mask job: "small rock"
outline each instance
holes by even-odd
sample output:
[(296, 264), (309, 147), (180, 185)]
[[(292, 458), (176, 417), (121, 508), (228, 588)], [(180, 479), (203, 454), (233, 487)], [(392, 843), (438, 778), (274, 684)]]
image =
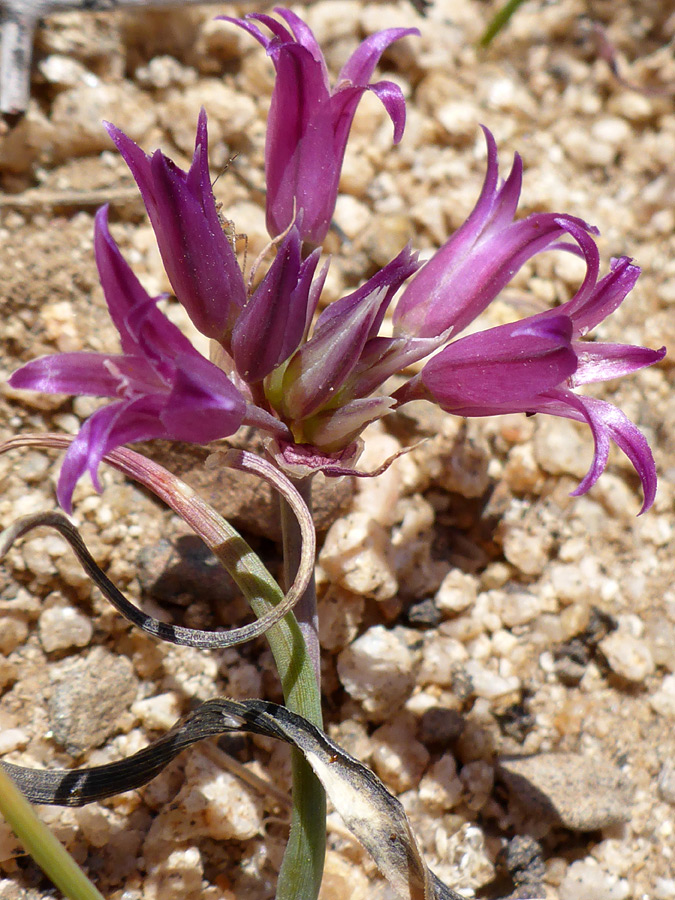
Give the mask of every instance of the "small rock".
[(93, 625), (90, 619), (73, 606), (54, 606), (44, 610), (41, 614), (38, 621), (38, 632), (43, 648), (47, 653), (74, 647), (84, 647), (88, 645), (93, 635)]
[(469, 808), (475, 811), (481, 810), (488, 800), (492, 791), (494, 783), (494, 771), (493, 766), (482, 760), (475, 760), (464, 765), (460, 773), (460, 778), (467, 796), (467, 804)]
[(523, 814), (519, 817), (530, 826), (533, 819), (537, 824), (536, 831), (542, 836), (555, 825), (561, 825), (575, 831), (591, 831), (626, 821), (630, 814), (630, 788), (620, 770), (608, 760), (565, 753), (552, 753), (518, 759), (500, 760), (497, 774), (508, 788), (513, 806)]
[(649, 699), (650, 704), (657, 714), (666, 718), (675, 720), (675, 675), (669, 675), (664, 678), (660, 687)]
[(629, 895), (630, 891), (628, 884), (625, 880), (619, 880), (605, 873), (594, 860), (577, 860), (569, 868), (558, 890), (559, 900), (624, 900)]
[(55, 741), (67, 749), (70, 754), (75, 756), (90, 748), (101, 745), (105, 739), (119, 728), (119, 717), (130, 707), (136, 696), (138, 682), (129, 660), (97, 646), (84, 659), (70, 660), (52, 668), (52, 679), (55, 685), (49, 704), (50, 722)]
[(454, 808), (459, 802), (463, 792), (463, 785), (457, 774), (457, 766), (454, 756), (446, 752), (440, 759), (431, 766), (420, 782), (418, 793), (420, 801), (431, 811), (435, 813), (445, 812)]
[(472, 693), (479, 697), (490, 699), (503, 696), (519, 689), (521, 683), (516, 675), (505, 677), (487, 668), (476, 660), (470, 660), (464, 664), (464, 669), (472, 684)]
[(464, 720), (459, 711), (436, 706), (429, 709), (423, 714), (420, 727), (420, 738), (425, 745), (433, 747), (446, 747), (460, 736), (464, 727)]
[(563, 419), (543, 418), (538, 422), (534, 440), (534, 454), (539, 466), (547, 473), (557, 475), (569, 474), (581, 478), (586, 473), (591, 453), (591, 448), (581, 431), (573, 422)]
[(214, 607), (230, 604), (238, 596), (238, 590), (232, 579), (204, 543), (196, 536), (186, 535), (173, 542), (164, 538), (151, 545), (144, 546), (138, 554), (138, 578), (143, 590), (158, 601), (187, 606), (199, 598), (207, 596)]
[(366, 513), (352, 513), (335, 522), (328, 532), (320, 557), (320, 562), (330, 579), (349, 591), (381, 601), (392, 598), (398, 590), (398, 582), (390, 561), (391, 545), (387, 531)]
[(427, 598), (409, 607), (406, 617), (410, 625), (425, 628), (432, 628), (438, 625), (442, 620), (442, 615), (431, 598)]
[(655, 670), (655, 666), (649, 648), (645, 642), (624, 631), (619, 629), (603, 639), (598, 645), (600, 650), (605, 656), (610, 667), (616, 674), (632, 682), (640, 683)]
[(429, 761), (429, 754), (425, 747), (415, 738), (416, 722), (412, 715), (404, 712), (374, 731), (371, 737), (373, 747), (372, 760), (375, 771), (389, 787), (397, 793), (416, 788)]
[(346, 691), (355, 699), (360, 701), (372, 720), (381, 721), (391, 716), (406, 700), (414, 687), (415, 679), (414, 674), (415, 662), (414, 655), (403, 638), (397, 634), (398, 628), (391, 631), (382, 626), (375, 626), (369, 629), (348, 647), (340, 653), (337, 664), (338, 676)]
[(675, 765), (672, 761), (668, 761), (663, 766), (659, 775), (658, 784), (658, 792), (661, 799), (670, 804), (675, 806)]
[(453, 569), (444, 578), (435, 597), (435, 604), (442, 613), (453, 614), (463, 612), (475, 602), (478, 589), (478, 580), (475, 576), (467, 574), (458, 569)]
[(0, 730), (0, 756), (19, 749), (24, 749), (29, 743), (29, 737), (23, 729), (17, 728), (9, 728)]
[(131, 707), (131, 711), (140, 721), (146, 729), (166, 731), (174, 725), (179, 717), (181, 712), (177, 694), (171, 691), (135, 702)]
[[(546, 874), (546, 867), (544, 863), (540, 844), (529, 836), (515, 835), (499, 853), (498, 863), (511, 877), (516, 887), (527, 884), (540, 885)], [(543, 896), (544, 892), (542, 888), (538, 896)]]
[(348, 645), (356, 636), (363, 616), (365, 604), (364, 598), (337, 585), (330, 585), (325, 593), (318, 602), (319, 626), (319, 635), (321, 646), (325, 649), (331, 651), (337, 651)]
[(166, 840), (176, 841), (189, 840), (199, 837), (209, 837), (215, 840), (247, 840), (262, 832), (262, 799), (236, 776), (224, 770), (204, 754), (197, 751), (188, 757), (185, 772), (185, 783), (177, 797), (162, 810), (158, 818), (158, 826), (161, 836)]
[(0, 617), (0, 652), (6, 656), (24, 642), (28, 634), (28, 625), (21, 617), (11, 616), (6, 616)]

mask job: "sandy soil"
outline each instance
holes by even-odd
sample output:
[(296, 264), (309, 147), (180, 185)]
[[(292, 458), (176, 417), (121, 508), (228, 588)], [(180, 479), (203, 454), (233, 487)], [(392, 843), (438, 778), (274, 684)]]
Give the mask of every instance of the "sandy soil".
[[(597, 487), (585, 498), (568, 497), (590, 460), (591, 435), (568, 422), (517, 417), (464, 423), (423, 408), (370, 430), (366, 460), (374, 464), (399, 448), (429, 438), (378, 480), (342, 489), (343, 511), (326, 538), (319, 565), (327, 729), (349, 750), (369, 763), (405, 804), (431, 866), (453, 888), (481, 897), (532, 896), (568, 900), (675, 897), (675, 569), (672, 556), (675, 467), (673, 376), (668, 356), (662, 365), (595, 391), (621, 406), (650, 438), (661, 477), (656, 507), (639, 519), (640, 489), (630, 464), (617, 452)], [(660, 1), (527, 3), (487, 53), (474, 47), (496, 4), (438, 0), (423, 20), (407, 5), (326, 0), (306, 10), (334, 73), (364, 34), (391, 25), (418, 26), (422, 37), (403, 41), (386, 54), (380, 72), (401, 84), (410, 102), (407, 132), (399, 149), (390, 150), (391, 128), (375, 98), (365, 97), (350, 142), (335, 219), (347, 239), (330, 234), (325, 246), (334, 256), (324, 299), (335, 299), (389, 260), (408, 239), (427, 253), (446, 239), (471, 209), (482, 182), (485, 152), (479, 122), (495, 133), (504, 172), (516, 150), (526, 165), (521, 209), (571, 212), (598, 225), (603, 259), (628, 253), (644, 271), (626, 304), (595, 332), (604, 340), (675, 347), (675, 111), (673, 107), (675, 18)], [(54, 16), (38, 33), (31, 107), (22, 124), (0, 136), (0, 209), (1, 381), (22, 361), (59, 350), (116, 350), (117, 336), (107, 317), (93, 262), (91, 217), (98, 204), (111, 202), (112, 231), (151, 294), (169, 289), (142, 206), (99, 122), (111, 119), (148, 149), (160, 146), (183, 165), (188, 161), (199, 106), (209, 112), (212, 172), (225, 170), (214, 188), (251, 261), (265, 244), (262, 159), (272, 68), (255, 41), (212, 17), (240, 7), (200, 7), (185, 12)], [(201, 699), (219, 695), (280, 697), (264, 641), (216, 656), (166, 647), (133, 633), (91, 588), (61, 540), (45, 531), (13, 549), (0, 575), (0, 753), (31, 766), (83, 764), (127, 756)], [(46, 818), (110, 900), (271, 898), (285, 835), (286, 807), (273, 795), (242, 786), (210, 751), (193, 750), (145, 789), (77, 811), (43, 810)], [(175, 622), (206, 628), (234, 623), (246, 613), (227, 585), (219, 584), (182, 525), (142, 492), (106, 470), (102, 496), (83, 483), (76, 492), (76, 518), (96, 558), (127, 594)], [(550, 253), (526, 265), (480, 323), (490, 324), (565, 300), (583, 274), (575, 259)], [(0, 521), (53, 506), (58, 457), (35, 451), (0, 459)], [(75, 430), (95, 406), (89, 399), (21, 395), (2, 386), (0, 438), (24, 431)], [(242, 526), (272, 567), (279, 564), (274, 542), (253, 533), (266, 521), (265, 498), (205, 480), (198, 453), (148, 448), (196, 482)], [(369, 860), (332, 821), (324, 898), (391, 897)], [(54, 893), (0, 825), (0, 898), (40, 900)], [(285, 790), (289, 763), (284, 748), (242, 737), (224, 748), (240, 762)], [(618, 82), (598, 53), (590, 22), (606, 24), (625, 77), (649, 90), (639, 93)]]

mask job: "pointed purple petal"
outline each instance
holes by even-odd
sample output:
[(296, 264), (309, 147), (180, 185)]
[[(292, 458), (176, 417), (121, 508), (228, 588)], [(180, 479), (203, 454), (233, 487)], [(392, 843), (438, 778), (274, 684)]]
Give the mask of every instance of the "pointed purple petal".
[(149, 158), (124, 134), (112, 126), (108, 126), (109, 133), (128, 165), (139, 187), (154, 230), (167, 274), (177, 297), (198, 329), (208, 337), (224, 340), (245, 300), (245, 286), (234, 252), (221, 227), (209, 180), (206, 113), (202, 110), (199, 118), (193, 162), (189, 172), (185, 173), (158, 150)]
[(30, 361), (11, 375), (8, 382), (12, 388), (35, 390), (40, 392), (116, 397), (120, 388), (120, 377), (114, 372), (126, 363), (126, 357), (85, 352), (74, 352), (47, 356)]
[(280, 246), (272, 265), (241, 313), (232, 334), (232, 353), (238, 372), (250, 383), (258, 382), (289, 357), (298, 347), (304, 335), (310, 301), (311, 280), (321, 252), (316, 250), (306, 261), (302, 261), (300, 236), (297, 228), (293, 227)]
[(252, 13), (245, 18), (237, 18), (223, 15), (214, 17), (217, 20), (221, 20), (229, 22), (243, 29), (258, 41), (262, 45), (265, 50), (268, 50), (272, 40), (265, 35), (255, 26), (249, 20), (255, 18), (261, 18), (261, 16), (255, 16)]
[(631, 259), (627, 257), (612, 260), (610, 273), (594, 285), (593, 289), (582, 297), (578, 294), (560, 308), (572, 317), (575, 325), (575, 334), (583, 336), (615, 311), (635, 285), (640, 274), (640, 268), (632, 264)]
[(176, 372), (171, 390), (160, 413), (160, 421), (170, 439), (196, 443), (205, 443), (228, 436), (236, 431), (242, 423), (246, 410), (246, 403), (239, 392), (223, 372), (205, 358), (192, 354), (187, 357), (176, 358)]
[(536, 406), (537, 411), (586, 422), (591, 428), (595, 443), (595, 455), (589, 471), (572, 495), (584, 494), (595, 484), (607, 465), (610, 441), (612, 439), (631, 461), (641, 481), (644, 499), (640, 514), (648, 510), (654, 502), (657, 484), (656, 468), (651, 450), (644, 436), (620, 409), (605, 401), (590, 397), (580, 396), (566, 390), (554, 390), (543, 396)]
[(598, 343), (586, 341), (572, 343), (579, 361), (578, 367), (571, 380), (572, 386), (609, 380), (627, 375), (638, 370), (656, 363), (663, 359), (666, 353), (665, 347), (655, 351), (644, 347), (618, 344)]
[(329, 82), (328, 73), (323, 53), (313, 33), (309, 27), (300, 17), (290, 10), (276, 6), (275, 12), (283, 18), (289, 25), (297, 42), (308, 50), (316, 61), (321, 65), (325, 83), (328, 87)]
[(406, 108), (404, 95), (399, 86), (390, 81), (382, 81), (375, 84), (370, 85), (368, 89), (381, 101), (391, 120), (394, 127), (394, 133), (393, 140), (394, 144), (398, 144), (402, 138), (405, 126), (406, 118)]
[(119, 333), (123, 351), (129, 354), (138, 353), (137, 341), (129, 331), (126, 323), (131, 312), (149, 302), (150, 298), (129, 266), (122, 256), (116, 243), (110, 234), (108, 227), (108, 207), (104, 206), (95, 214), (94, 247), (97, 266), (102, 287), (110, 315)]
[(338, 77), (338, 85), (342, 82), (349, 82), (355, 85), (367, 85), (383, 53), (392, 43), (409, 35), (420, 36), (420, 31), (416, 28), (392, 28), (378, 32), (365, 39), (353, 53), (341, 70)]
[(106, 453), (123, 444), (167, 436), (157, 414), (159, 405), (157, 399), (144, 397), (138, 400), (115, 403), (95, 412), (84, 424), (65, 455), (58, 480), (57, 495), (60, 505), (69, 514), (72, 510), (72, 494), (77, 481), (88, 470), (95, 488), (100, 493), (101, 487), (97, 472), (99, 464)]
[(502, 326), (468, 336), (449, 345), (425, 365), (421, 375), (424, 385), (436, 401), (445, 409), (451, 412), (484, 405), (489, 408), (519, 405), (543, 391), (556, 387), (572, 374), (576, 367), (576, 357), (570, 346), (572, 323), (565, 315), (554, 318), (540, 318)]

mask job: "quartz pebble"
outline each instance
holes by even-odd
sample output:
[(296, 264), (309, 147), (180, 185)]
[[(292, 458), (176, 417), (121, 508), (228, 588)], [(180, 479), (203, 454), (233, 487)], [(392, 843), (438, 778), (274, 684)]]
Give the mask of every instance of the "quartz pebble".
[(373, 626), (340, 653), (337, 664), (338, 676), (346, 691), (355, 699), (360, 701), (372, 720), (382, 721), (391, 716), (405, 701), (414, 687), (415, 657), (403, 637), (399, 635), (399, 629), (389, 630), (382, 626)]
[(668, 719), (675, 720), (675, 675), (668, 675), (663, 680), (658, 690), (650, 696), (649, 700), (650, 704), (656, 713), (664, 718)]
[(458, 569), (453, 569), (444, 578), (435, 596), (435, 604), (438, 610), (447, 614), (453, 614), (465, 611), (475, 602), (478, 588), (478, 581), (476, 577), (465, 573)]
[(625, 900), (630, 894), (629, 884), (624, 880), (619, 880), (607, 874), (592, 860), (577, 860), (569, 868), (558, 890), (559, 900)]
[(329, 530), (319, 559), (323, 568), (332, 580), (353, 593), (379, 600), (389, 599), (396, 594), (398, 583), (390, 560), (392, 552), (388, 534), (384, 528), (364, 513), (352, 513), (337, 521)]
[(38, 631), (41, 643), (46, 652), (50, 652), (88, 646), (93, 634), (93, 626), (91, 620), (77, 609), (70, 606), (53, 606), (44, 610), (41, 614), (38, 621)]
[(207, 837), (217, 840), (247, 840), (262, 831), (262, 802), (260, 796), (234, 775), (224, 770), (205, 754), (195, 751), (188, 758), (185, 771), (185, 783), (175, 800), (160, 811), (157, 827), (164, 840), (186, 840), (198, 837)]
[(429, 754), (425, 747), (415, 738), (416, 724), (415, 719), (411, 714), (402, 712), (376, 730), (372, 735), (372, 763), (376, 772), (389, 788), (398, 793), (405, 791), (417, 786), (429, 761)]
[(463, 792), (463, 784), (457, 774), (457, 766), (453, 755), (445, 752), (429, 769), (420, 782), (418, 794), (421, 801), (429, 810), (435, 813), (444, 812), (452, 809), (458, 804)]
[(599, 643), (599, 648), (605, 656), (612, 670), (618, 675), (632, 682), (640, 683), (653, 673), (655, 666), (649, 648), (645, 642), (622, 630), (617, 630), (606, 637)]

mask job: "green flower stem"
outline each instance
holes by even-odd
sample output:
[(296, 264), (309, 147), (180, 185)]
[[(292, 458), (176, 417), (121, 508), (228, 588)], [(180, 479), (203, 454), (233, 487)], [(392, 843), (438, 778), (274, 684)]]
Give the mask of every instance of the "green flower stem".
[[(323, 872), (326, 838), (326, 802), (324, 789), (308, 764), (298, 751), (292, 750), (293, 802), (290, 834), (278, 881), (276, 900), (315, 900), (318, 896)], [(313, 687), (312, 693), (305, 689), (293, 696), (285, 695), (288, 708), (303, 715), (318, 727), (322, 727), (320, 688), (320, 652), (315, 581), (313, 574), (309, 584), (294, 609), (294, 623), (299, 629), (306, 652), (303, 664), (311, 668)], [(300, 559), (301, 537), (298, 521), (285, 500), (281, 498), (281, 518), (285, 584), (289, 585), (295, 576)], [(303, 498), (311, 514), (311, 477), (300, 480), (291, 479)], [(303, 678), (303, 689), (305, 680), (309, 683), (310, 677), (307, 673)], [(275, 647), (270, 640), (270, 645), (276, 661)]]
[(104, 900), (103, 897), (52, 833), (40, 820), (30, 804), (8, 775), (0, 767), (0, 811), (26, 850), (49, 878), (70, 900)]
[(500, 8), (493, 18), (492, 18), (479, 41), (479, 45), (483, 47), (487, 47), (498, 33), (503, 29), (517, 9), (526, 0), (507, 0), (504, 6)]

